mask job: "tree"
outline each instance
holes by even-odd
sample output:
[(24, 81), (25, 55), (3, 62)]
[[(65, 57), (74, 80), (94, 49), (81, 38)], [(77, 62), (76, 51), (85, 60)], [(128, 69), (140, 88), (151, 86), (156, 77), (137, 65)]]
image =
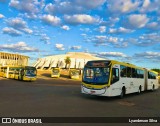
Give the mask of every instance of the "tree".
[(67, 69), (68, 64), (70, 69), (71, 60), (70, 57), (66, 57), (65, 61), (66, 65), (65, 64), (65, 69)]

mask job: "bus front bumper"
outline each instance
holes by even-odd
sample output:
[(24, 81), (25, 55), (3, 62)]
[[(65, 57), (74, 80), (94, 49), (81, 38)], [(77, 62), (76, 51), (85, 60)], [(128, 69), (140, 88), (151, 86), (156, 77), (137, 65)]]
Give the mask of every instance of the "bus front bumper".
[(27, 81), (36, 81), (36, 77), (30, 77), (26, 76), (22, 78), (24, 79), (22, 80)]
[(81, 93), (93, 95), (99, 95), (103, 96), (106, 92), (106, 88), (98, 89), (88, 88), (83, 85), (81, 85)]
[(59, 75), (51, 75), (51, 77), (55, 78), (59, 78), (61, 76)]
[(79, 79), (79, 76), (70, 76), (71, 79)]

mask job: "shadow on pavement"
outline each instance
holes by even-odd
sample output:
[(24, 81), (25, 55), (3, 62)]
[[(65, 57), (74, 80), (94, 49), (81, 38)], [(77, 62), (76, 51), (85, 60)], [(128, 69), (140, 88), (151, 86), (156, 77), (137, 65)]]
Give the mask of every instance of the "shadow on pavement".
[(60, 77), (68, 79), (70, 79), (69, 75), (65, 75), (61, 74)]

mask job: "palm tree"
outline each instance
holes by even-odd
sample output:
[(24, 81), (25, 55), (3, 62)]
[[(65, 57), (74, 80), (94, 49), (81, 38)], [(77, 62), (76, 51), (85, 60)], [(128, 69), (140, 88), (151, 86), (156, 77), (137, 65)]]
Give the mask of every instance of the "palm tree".
[(65, 66), (65, 70), (67, 67), (68, 64), (70, 69), (71, 60), (70, 57), (66, 57), (65, 61), (66, 65)]

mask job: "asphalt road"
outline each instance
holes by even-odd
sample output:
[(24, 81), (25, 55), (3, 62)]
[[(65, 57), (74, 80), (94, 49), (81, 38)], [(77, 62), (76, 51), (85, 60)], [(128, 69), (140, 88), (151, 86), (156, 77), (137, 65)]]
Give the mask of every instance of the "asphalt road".
[(160, 88), (156, 91), (152, 92), (149, 91), (141, 93), (140, 95), (134, 94), (127, 95), (123, 100), (118, 97), (111, 97), (113, 98), (92, 96), (81, 94), (80, 89), (80, 81), (73, 80), (69, 79), (55, 79), (47, 77), (40, 77), (34, 82), (26, 82), (1, 78), (0, 79), (0, 117), (9, 117), (7, 116), (14, 117), (160, 117)]

